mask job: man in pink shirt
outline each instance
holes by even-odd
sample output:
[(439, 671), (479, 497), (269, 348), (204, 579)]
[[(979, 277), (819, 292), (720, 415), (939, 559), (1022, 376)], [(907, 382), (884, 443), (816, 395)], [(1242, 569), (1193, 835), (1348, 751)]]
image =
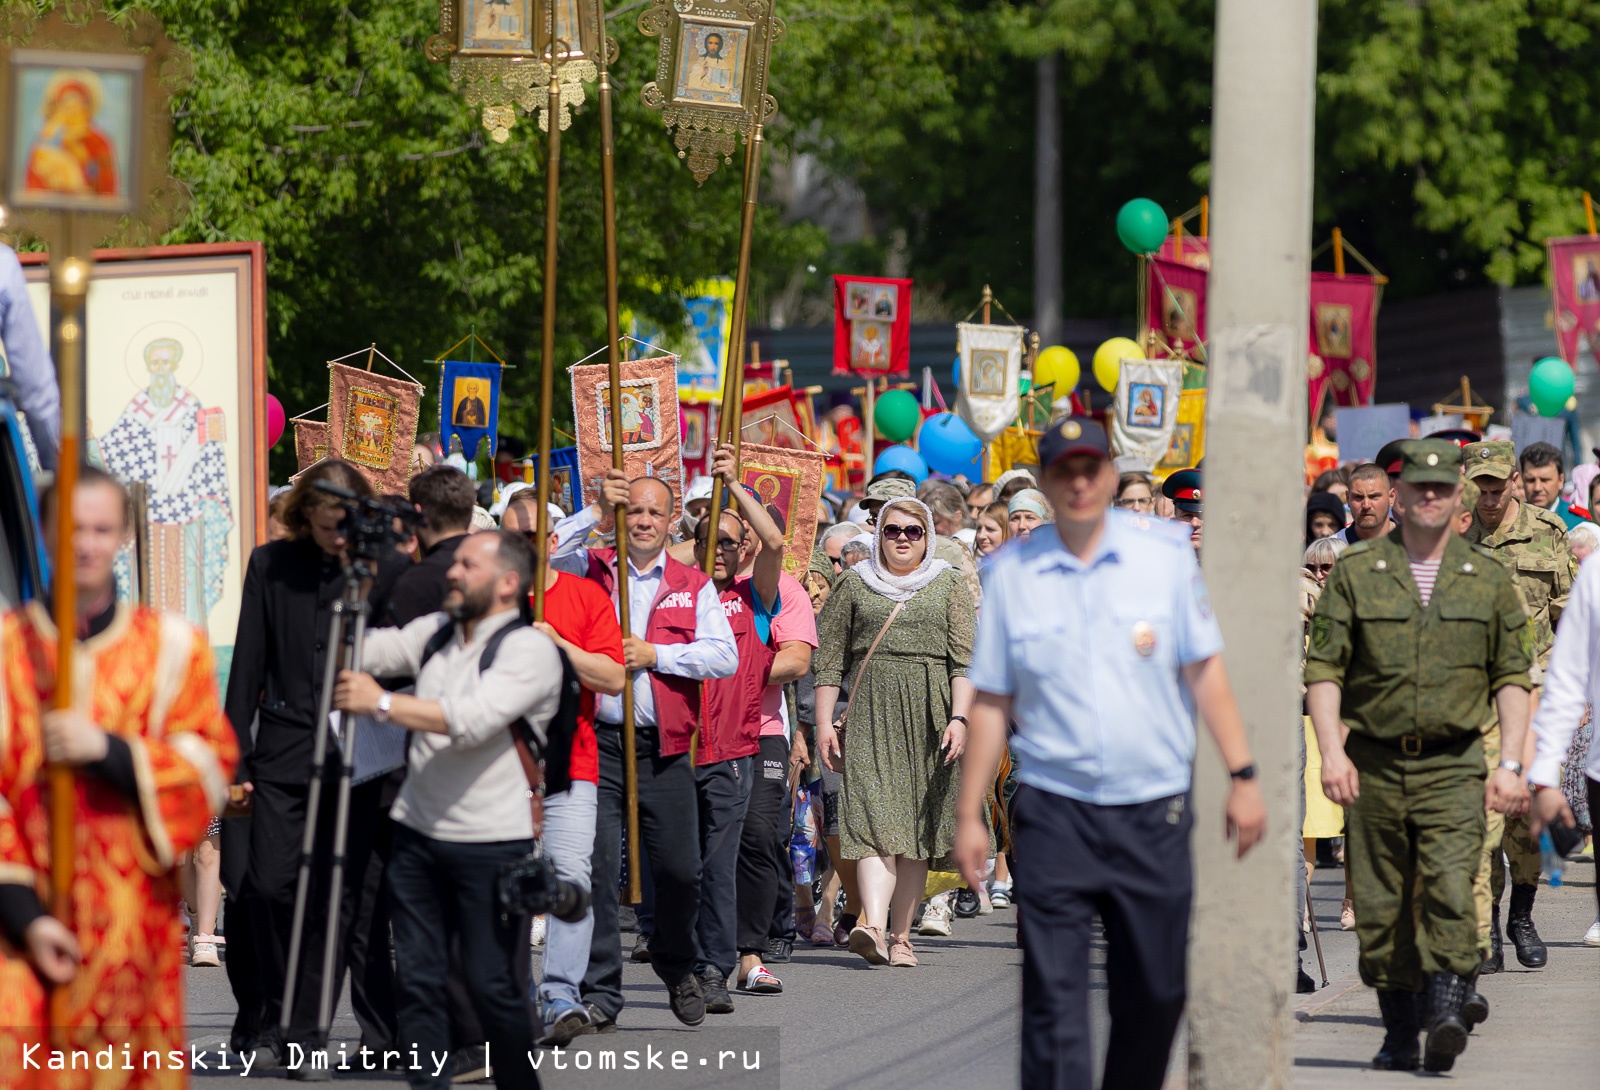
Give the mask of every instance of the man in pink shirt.
[[(759, 994), (781, 993), (782, 982), (763, 965), (770, 929), (783, 885), (793, 881), (787, 850), (791, 813), (787, 782), (791, 754), (783, 686), (804, 676), (810, 669), (812, 651), (819, 645), (814, 612), (805, 588), (786, 572), (779, 575), (779, 602), (770, 622), (769, 642), (776, 652), (762, 700), (760, 745), (740, 842), (737, 881), (737, 944), (740, 956), (736, 977), (739, 990)], [(760, 544), (753, 534), (746, 563), (752, 565)], [(803, 735), (795, 733), (794, 744), (802, 753), (805, 745)]]

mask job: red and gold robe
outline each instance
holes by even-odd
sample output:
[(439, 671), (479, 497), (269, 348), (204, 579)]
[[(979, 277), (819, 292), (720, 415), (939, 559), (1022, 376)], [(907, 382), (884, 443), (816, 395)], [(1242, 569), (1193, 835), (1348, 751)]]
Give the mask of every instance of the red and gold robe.
[[(223, 807), (237, 760), (236, 738), (220, 707), (212, 653), (203, 635), (179, 617), (119, 604), (107, 630), (78, 643), (73, 662), (73, 706), (130, 746), (138, 789), (137, 803), (91, 774), (76, 774), (76, 863), (72, 897), (73, 926), (85, 959), (67, 993), (68, 1047), (91, 1054), (115, 1045), (115, 1071), (32, 1071), (21, 1061), (24, 1046), (44, 1040), (34, 1060), (48, 1061), (47, 992), (20, 952), (0, 946), (0, 1082), (17, 1090), (108, 1090), (187, 1087), (187, 1071), (168, 1062), (174, 1049), (187, 1057), (182, 995), (181, 879), (175, 861), (203, 838), (209, 819)], [(32, 884), (48, 905), (49, 847), (48, 798), (39, 715), (54, 688), (56, 642), (54, 626), (35, 603), (0, 620), (0, 882)], [(146, 1050), (160, 1053), (160, 1065), (146, 1065)], [(124, 1044), (135, 1069), (123, 1070)]]

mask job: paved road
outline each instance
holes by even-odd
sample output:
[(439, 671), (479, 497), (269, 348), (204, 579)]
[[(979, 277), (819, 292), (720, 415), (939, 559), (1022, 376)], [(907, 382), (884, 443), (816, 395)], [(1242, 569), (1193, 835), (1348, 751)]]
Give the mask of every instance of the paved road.
[[(592, 1087), (722, 1087), (815, 1090), (916, 1087), (920, 1090), (1006, 1090), (1017, 1085), (1020, 955), (1014, 944), (1015, 912), (956, 922), (953, 938), (916, 940), (920, 966), (913, 970), (870, 969), (843, 950), (802, 948), (780, 973), (787, 990), (781, 997), (736, 996), (736, 1013), (711, 1017), (701, 1030), (687, 1030), (671, 1018), (664, 991), (645, 967), (627, 963), (624, 984), (628, 1002), (621, 1033), (579, 1041), (587, 1056), (543, 1054), (541, 1077), (553, 1090), (585, 1090)], [(1501, 1089), (1536, 1076), (1539, 1090), (1594, 1090), (1600, 1058), (1599, 952), (1578, 942), (1594, 915), (1594, 865), (1583, 859), (1563, 889), (1541, 891), (1536, 918), (1551, 949), (1551, 965), (1538, 973), (1515, 968), (1483, 986), (1495, 1009), (1458, 1066), (1453, 1085)], [(1365, 1070), (1381, 1036), (1373, 994), (1355, 980), (1355, 937), (1337, 928), (1344, 873), (1336, 868), (1317, 871), (1312, 891), (1330, 986), (1297, 1001), (1295, 1086), (1301, 1090), (1333, 1090), (1395, 1079)], [(225, 1038), (234, 1010), (222, 970), (191, 970), (188, 990), (194, 1041), (213, 1050)], [(1097, 1046), (1103, 1049), (1107, 1022), (1104, 1005), (1103, 944), (1096, 938), (1093, 1026)], [(633, 1049), (642, 1068), (655, 1056), (663, 1070), (597, 1072), (601, 1052), (612, 1051), (620, 1068)], [(337, 1084), (349, 1087), (394, 1087), (398, 1078), (340, 1073)], [(340, 1008), (333, 1035), (354, 1045), (358, 1034), (346, 1001)], [(1184, 1041), (1179, 1038), (1169, 1087), (1182, 1087)], [(1308, 943), (1305, 968), (1321, 982), (1314, 946)], [(685, 1071), (671, 1071), (672, 1052), (682, 1050)], [(760, 1071), (742, 1069), (760, 1051)]]

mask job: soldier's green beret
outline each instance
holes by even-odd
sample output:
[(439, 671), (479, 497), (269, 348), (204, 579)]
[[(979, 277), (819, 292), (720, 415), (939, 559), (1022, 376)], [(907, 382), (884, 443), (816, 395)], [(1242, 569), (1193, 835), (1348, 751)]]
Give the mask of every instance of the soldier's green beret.
[(1459, 482), (1462, 462), (1462, 448), (1448, 441), (1435, 439), (1409, 440), (1402, 445), (1402, 464), (1399, 480), (1408, 483), (1429, 483), (1454, 484)]
[(1463, 448), (1466, 476), (1471, 479), (1483, 476), (1506, 479), (1515, 471), (1515, 451), (1512, 441), (1484, 441), (1470, 444)]

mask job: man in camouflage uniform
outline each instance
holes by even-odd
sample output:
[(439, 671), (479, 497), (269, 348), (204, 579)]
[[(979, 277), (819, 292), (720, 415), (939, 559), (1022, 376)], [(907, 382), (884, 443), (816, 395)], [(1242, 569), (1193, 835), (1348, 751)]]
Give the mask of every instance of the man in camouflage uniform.
[[(1534, 707), (1554, 641), (1554, 631), (1577, 571), (1568, 546), (1565, 524), (1558, 516), (1512, 496), (1518, 472), (1513, 444), (1507, 441), (1473, 443), (1464, 448), (1467, 478), (1479, 486), (1480, 494), (1466, 541), (1491, 552), (1512, 574), (1534, 633), (1534, 663), (1530, 674), (1535, 686)], [(1480, 940), (1485, 951), (1483, 971), (1493, 973), (1503, 968), (1500, 911), (1506, 869), (1500, 858), (1502, 848), (1511, 872), (1512, 894), (1505, 930), (1511, 937), (1520, 964), (1535, 969), (1547, 964), (1547, 952), (1530, 917), (1541, 871), (1538, 844), (1529, 834), (1526, 817), (1505, 818), (1504, 822), (1490, 818), (1483, 863), (1487, 876), (1487, 903), (1480, 902)], [(1499, 763), (1502, 751), (1498, 725), (1491, 723), (1485, 732), (1486, 759), (1492, 768)], [(1519, 767), (1531, 761), (1532, 753), (1508, 748), (1504, 755)]]
[[(1453, 530), (1460, 497), (1462, 450), (1449, 442), (1431, 439), (1406, 442), (1398, 490), (1400, 531), (1350, 547), (1335, 566), (1313, 616), (1305, 674), (1307, 703), (1322, 755), (1322, 784), (1328, 799), (1347, 808), (1346, 866), (1350, 868), (1362, 980), (1376, 989), (1387, 1034), (1373, 1064), (1377, 1069), (1446, 1071), (1466, 1046), (1468, 1027), (1461, 1010), (1479, 966), (1474, 930), (1472, 881), (1482, 844), (1485, 807), (1503, 811), (1521, 808), (1526, 796), (1520, 774), (1501, 767), (1485, 778), (1482, 729), (1493, 694), (1507, 742), (1520, 748), (1527, 723), (1531, 634), (1512, 581), (1503, 568), (1466, 544)], [(1419, 1057), (1417, 1034), (1427, 1030), (1425, 1053)]]

